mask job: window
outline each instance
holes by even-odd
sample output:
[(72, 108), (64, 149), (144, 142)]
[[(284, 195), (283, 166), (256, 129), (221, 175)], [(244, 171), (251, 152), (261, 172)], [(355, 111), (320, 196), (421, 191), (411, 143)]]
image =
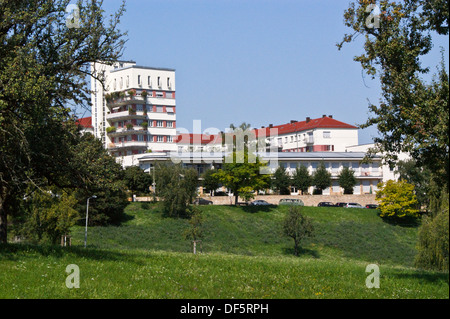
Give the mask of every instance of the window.
[(282, 142), (282, 138), (278, 138), (278, 146), (281, 146)]
[(323, 131), (323, 138), (331, 138), (331, 132), (329, 131)]
[(138, 84), (140, 87), (141, 83), (141, 77), (142, 76), (138, 75)]
[(156, 92), (156, 97), (164, 97), (164, 93), (160, 92)]
[(157, 106), (156, 108), (156, 112), (161, 113), (163, 112), (163, 107), (161, 106)]
[(167, 126), (167, 127), (172, 128), (173, 126), (173, 122), (172, 121), (168, 121), (166, 122)]
[(174, 112), (174, 108), (172, 107), (166, 107), (166, 112), (169, 113), (173, 113)]
[(173, 136), (167, 136), (167, 142), (173, 142)]
[(156, 127), (163, 127), (163, 121), (162, 120), (158, 120), (157, 122), (156, 120)]
[(143, 105), (138, 104), (137, 107), (137, 111), (143, 111)]
[(123, 79), (121, 76), (120, 81), (120, 89), (124, 88), (123, 87)]
[(144, 135), (138, 135), (138, 141), (144, 141)]
[(152, 84), (151, 83), (151, 76), (148, 76), (148, 85), (150, 88)]
[(168, 76), (167, 81), (167, 87), (170, 88), (171, 86), (170, 79)]
[(288, 138), (286, 136), (285, 138), (285, 143), (289, 142), (288, 141)]
[(157, 83), (158, 87), (161, 87), (162, 86), (161, 79), (159, 76), (157, 79)]
[(113, 87), (115, 91), (117, 88), (117, 82), (115, 78), (114, 80), (114, 86)]
[(126, 87), (129, 87), (129, 76), (127, 76), (126, 83)]
[(157, 136), (157, 142), (164, 142), (164, 136)]

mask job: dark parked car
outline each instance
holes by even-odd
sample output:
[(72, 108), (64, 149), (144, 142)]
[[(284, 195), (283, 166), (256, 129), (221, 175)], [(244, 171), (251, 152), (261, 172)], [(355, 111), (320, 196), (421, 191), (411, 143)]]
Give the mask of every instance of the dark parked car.
[(379, 205), (375, 204), (367, 204), (365, 207), (369, 209), (377, 209)]
[(271, 204), (264, 200), (256, 200), (252, 202), (251, 201), (250, 205), (257, 205), (255, 206), (262, 205), (269, 205)]
[(205, 198), (199, 198), (194, 201), (195, 206), (196, 205), (212, 205), (213, 203), (212, 201), (204, 199)]
[(321, 202), (316, 206), (321, 207), (336, 207), (334, 206), (336, 205), (331, 202)]
[(334, 205), (337, 207), (344, 207), (348, 204), (345, 202), (339, 202)]

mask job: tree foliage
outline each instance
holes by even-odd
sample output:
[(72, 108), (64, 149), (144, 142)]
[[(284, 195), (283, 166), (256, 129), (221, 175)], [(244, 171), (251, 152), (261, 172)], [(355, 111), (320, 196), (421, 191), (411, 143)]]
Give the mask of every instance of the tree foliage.
[(296, 187), (297, 189), (302, 191), (302, 194), (307, 194), (309, 188), (313, 183), (311, 175), (310, 175), (307, 167), (303, 165), (299, 165), (301, 166), (297, 167), (293, 175), (292, 180), (292, 185)]
[(117, 28), (123, 9), (123, 5), (109, 22), (104, 17), (101, 8), (101, 1), (78, 1), (80, 23), (78, 28), (71, 29), (66, 26), (66, 7), (70, 2), (66, 0), (37, 0), (27, 1), (0, 1), (0, 153), (0, 242), (7, 242), (7, 216), (12, 214), (17, 207), (16, 199), (24, 194), (26, 186), (30, 183), (42, 188), (45, 184), (57, 185), (63, 187), (79, 183), (73, 178), (67, 178), (74, 135), (71, 128), (70, 104), (82, 105), (90, 102), (90, 92), (87, 84), (90, 76), (103, 81), (101, 73), (91, 72), (89, 62), (101, 61), (111, 63), (120, 57), (123, 46), (123, 35)]
[(357, 182), (356, 178), (354, 175), (354, 170), (353, 170), (348, 167), (343, 167), (343, 168), (339, 174), (338, 179), (339, 184), (344, 190), (344, 194), (353, 194), (353, 189)]
[(188, 212), (188, 206), (193, 200), (197, 193), (198, 179), (197, 171), (191, 168), (184, 168), (179, 164), (175, 165), (169, 164), (160, 164), (155, 167), (156, 193), (163, 202), (163, 215), (170, 217), (186, 217)]
[(301, 214), (301, 209), (297, 206), (291, 206), (288, 213), (285, 218), (283, 224), (283, 230), (285, 235), (293, 238), (294, 242), (294, 252), (297, 257), (299, 253), (299, 247), (301, 240), (307, 237), (312, 237), (314, 234), (314, 227), (311, 219)]
[(124, 171), (124, 180), (125, 184), (130, 191), (139, 195), (146, 194), (150, 193), (150, 187), (153, 181), (153, 179), (151, 175), (143, 171), (140, 167), (136, 166), (127, 166)]
[(291, 178), (290, 177), (286, 171), (287, 170), (280, 165), (275, 171), (272, 177), (271, 184), (271, 188), (276, 191), (280, 195), (290, 195)]
[(417, 207), (417, 199), (414, 193), (414, 186), (404, 181), (399, 181), (389, 180), (385, 183), (380, 183), (378, 186), (378, 190), (376, 194), (376, 199), (380, 202), (379, 208), (381, 217), (398, 218), (413, 217), (417, 217), (418, 212)]
[(449, 110), (448, 106), (449, 98), (448, 76), (443, 60), (437, 66), (437, 72), (428, 83), (423, 75), (430, 73), (430, 68), (423, 65), (423, 57), (430, 53), (433, 46), (433, 35), (448, 35), (448, 2), (444, 0), (407, 0), (400, 2), (382, 1), (378, 4), (380, 15), (375, 15), (371, 10), (376, 2), (371, 0), (361, 0), (352, 2), (344, 14), (345, 25), (353, 30), (353, 34), (346, 34), (339, 47), (360, 35), (364, 35), (364, 53), (354, 58), (371, 77), (379, 79), (382, 93), (378, 105), (372, 104), (368, 105), (372, 115), (361, 127), (376, 126), (381, 136), (375, 139), (376, 147), (369, 153), (383, 153), (387, 162), (395, 163), (399, 152), (409, 152), (420, 166), (428, 167), (439, 185), (448, 185), (449, 171)]
[(208, 169), (202, 174), (203, 182), (202, 180), (202, 185), (206, 191), (215, 192), (216, 189), (219, 188), (220, 184), (220, 182), (218, 178), (213, 174), (215, 174), (215, 170), (213, 169)]
[(313, 174), (312, 178), (313, 182), (313, 184), (318, 192), (319, 193), (321, 194), (323, 190), (331, 186), (331, 173), (327, 171), (327, 170), (323, 162), (322, 161), (316, 170)]
[(223, 168), (218, 170), (214, 175), (218, 178), (223, 185), (231, 190), (235, 197), (235, 205), (237, 204), (239, 196), (244, 195), (246, 201), (247, 200), (251, 199), (254, 191), (262, 190), (268, 188), (270, 184), (270, 175), (261, 173), (261, 169), (265, 167), (266, 163), (261, 162), (260, 158), (248, 152), (242, 151), (240, 152), (234, 152), (227, 156), (224, 160)]

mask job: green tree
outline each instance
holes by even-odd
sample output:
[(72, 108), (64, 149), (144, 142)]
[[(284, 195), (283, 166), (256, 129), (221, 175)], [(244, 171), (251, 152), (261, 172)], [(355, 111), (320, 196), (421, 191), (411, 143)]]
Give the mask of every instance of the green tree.
[(247, 152), (242, 151), (240, 152), (234, 152), (224, 158), (223, 168), (218, 170), (214, 175), (218, 178), (223, 185), (231, 190), (235, 197), (235, 205), (237, 205), (239, 195), (240, 196), (244, 194), (246, 201), (253, 197), (252, 193), (261, 190), (268, 188), (270, 184), (270, 175), (261, 173), (261, 169), (266, 168), (266, 163), (261, 162), (259, 157)]
[(313, 174), (312, 178), (313, 182), (313, 184), (319, 194), (322, 194), (322, 191), (327, 188), (330, 187), (331, 183), (331, 173), (328, 172), (323, 162), (321, 162), (319, 166)]
[(346, 43), (361, 35), (364, 37), (364, 53), (354, 58), (372, 79), (380, 79), (381, 95), (378, 105), (370, 103), (369, 108), (373, 115), (360, 127), (365, 128), (376, 124), (380, 137), (375, 138), (376, 147), (368, 154), (380, 153), (384, 154), (385, 160), (390, 163), (394, 163), (398, 160), (397, 153), (407, 152), (416, 160), (419, 167), (427, 167), (433, 172), (433, 177), (440, 186), (447, 185), (449, 178), (449, 95), (448, 76), (443, 59), (440, 64), (436, 63), (437, 72), (429, 81), (425, 75), (430, 73), (430, 67), (424, 64), (425, 58), (432, 50), (434, 35), (448, 35), (448, 0), (409, 0), (394, 2), (382, 0), (379, 4), (380, 15), (374, 17), (370, 7), (376, 1), (360, 0), (351, 4), (344, 14), (345, 25), (352, 29), (352, 34), (346, 34), (342, 42), (338, 44), (339, 49)]
[(210, 192), (214, 194), (215, 190), (220, 186), (220, 182), (216, 176), (214, 175), (216, 170), (212, 169), (208, 169), (202, 174), (202, 178), (203, 178), (202, 184), (205, 190)]
[(157, 195), (160, 197), (163, 203), (163, 215), (170, 217), (183, 217), (187, 216), (188, 205), (192, 202), (197, 193), (198, 179), (197, 171), (193, 169), (182, 168), (180, 164), (175, 165), (169, 164), (158, 164), (155, 169), (155, 174)]
[(103, 146), (102, 142), (91, 134), (86, 134), (81, 136), (78, 143), (73, 147), (72, 151), (71, 161), (67, 164), (70, 170), (68, 177), (76, 175), (76, 195), (80, 203), (78, 208), (83, 217), (86, 210), (86, 198), (96, 195), (96, 199), (91, 201), (89, 207), (89, 225), (96, 225), (119, 224), (123, 219), (124, 208), (128, 205), (128, 201), (126, 191), (126, 186), (124, 180), (124, 171), (119, 163), (108, 152)]
[(90, 103), (90, 90), (87, 84), (90, 76), (103, 81), (101, 72), (91, 71), (89, 62), (101, 61), (111, 64), (120, 57), (123, 46), (123, 35), (117, 28), (124, 6), (109, 21), (105, 21), (101, 7), (101, 1), (77, 1), (80, 12), (79, 28), (67, 28), (66, 23), (66, 0), (44, 0), (40, 1), (0, 1), (0, 36), (2, 43), (0, 47), (0, 235), (0, 242), (6, 243), (8, 218), (18, 208), (17, 199), (23, 197), (26, 185), (30, 183), (43, 188), (44, 183), (61, 186), (77, 182), (74, 178), (67, 178), (68, 164), (71, 160), (70, 146), (73, 139), (73, 131), (69, 131), (71, 118), (69, 105), (81, 105)]
[(139, 195), (144, 194), (148, 194), (150, 190), (149, 188), (154, 180), (150, 174), (144, 172), (140, 167), (136, 166), (130, 166), (125, 168), (124, 173), (124, 181), (129, 190)]
[(418, 243), (417, 247), (418, 253), (415, 259), (415, 265), (420, 268), (444, 271), (449, 271), (449, 194), (444, 191), (439, 195), (439, 204), (434, 206), (432, 214), (423, 218), (422, 223), (419, 229)]
[(344, 167), (341, 171), (338, 176), (338, 180), (339, 184), (344, 190), (344, 194), (353, 194), (353, 189), (357, 182), (356, 178), (354, 175), (354, 170), (353, 170), (348, 167)]
[(303, 165), (299, 165), (301, 166), (297, 167), (293, 175), (292, 181), (292, 185), (296, 187), (297, 189), (302, 191), (302, 194), (307, 194), (309, 188), (313, 183), (311, 175), (310, 175), (307, 167)]
[(271, 184), (272, 189), (278, 192), (278, 194), (283, 195), (289, 195), (290, 193), (291, 179), (287, 172), (285, 168), (284, 168), (280, 165), (276, 170), (273, 175), (272, 177)]
[[(75, 224), (79, 217), (77, 206), (78, 202), (73, 192), (71, 193), (55, 188), (50, 189), (34, 189), (22, 202), (20, 206), (22, 213), (18, 217), (13, 219), (14, 223), (13, 233), (22, 237), (31, 242), (36, 243), (49, 242), (47, 243), (55, 244), (59, 241), (62, 235), (70, 233), (70, 228)], [(33, 188), (31, 184), (29, 189)]]
[(189, 228), (188, 228), (184, 231), (184, 235), (185, 239), (192, 240), (193, 244), (193, 249), (194, 255), (196, 252), (196, 245), (198, 241), (202, 239), (204, 234), (203, 230), (203, 226), (204, 218), (202, 213), (197, 207), (193, 206), (191, 206), (189, 210)]
[(399, 218), (410, 217), (417, 217), (418, 211), (416, 208), (417, 204), (417, 200), (414, 191), (414, 186), (404, 181), (400, 181), (388, 180), (387, 182), (378, 184), (378, 190), (376, 194), (376, 199), (380, 202), (379, 208), (381, 217)]
[(307, 237), (312, 237), (314, 234), (314, 227), (311, 219), (301, 214), (301, 209), (297, 206), (291, 206), (288, 213), (285, 218), (283, 224), (283, 230), (285, 235), (293, 238), (294, 242), (294, 252), (295, 256), (299, 256), (299, 252), (300, 244), (301, 240)]
[(419, 167), (416, 160), (412, 159), (403, 161), (399, 161), (395, 173), (399, 175), (399, 180), (404, 180), (410, 184), (414, 185), (414, 188), (418, 203), (419, 210), (422, 206), (428, 207), (430, 203), (430, 198), (433, 196), (432, 191), (433, 193), (434, 182), (432, 181), (431, 174), (430, 170), (426, 167)]

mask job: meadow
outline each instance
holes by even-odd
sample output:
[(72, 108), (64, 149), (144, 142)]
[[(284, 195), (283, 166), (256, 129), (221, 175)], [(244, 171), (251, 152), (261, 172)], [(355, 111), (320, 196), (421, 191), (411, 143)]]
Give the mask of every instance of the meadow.
[[(88, 227), (88, 248), (84, 248), (84, 227), (76, 226), (73, 230), (72, 247), (37, 246), (21, 244), (12, 244), (0, 247), (0, 298), (169, 298), (210, 299), (227, 298), (246, 299), (250, 298), (301, 299), (323, 298), (328, 299), (354, 299), (379, 298), (394, 299), (414, 298), (449, 299), (449, 273), (427, 271), (414, 268), (415, 247), (417, 240), (417, 225), (398, 225), (387, 223), (380, 218), (376, 210), (320, 207), (303, 207), (303, 213), (314, 220), (315, 236), (303, 241), (300, 257), (293, 256), (293, 240), (283, 235), (282, 221), (289, 208), (280, 206), (259, 207), (202, 206), (205, 233), (200, 253), (193, 255), (190, 241), (184, 239), (183, 232), (188, 226), (187, 219), (164, 218), (158, 205), (146, 205), (131, 203), (126, 209), (126, 219), (121, 226)], [(80, 289), (66, 288), (66, 266), (76, 264), (80, 270)], [(380, 271), (380, 288), (367, 288), (365, 279), (371, 274), (365, 270), (368, 264), (376, 264)]]

